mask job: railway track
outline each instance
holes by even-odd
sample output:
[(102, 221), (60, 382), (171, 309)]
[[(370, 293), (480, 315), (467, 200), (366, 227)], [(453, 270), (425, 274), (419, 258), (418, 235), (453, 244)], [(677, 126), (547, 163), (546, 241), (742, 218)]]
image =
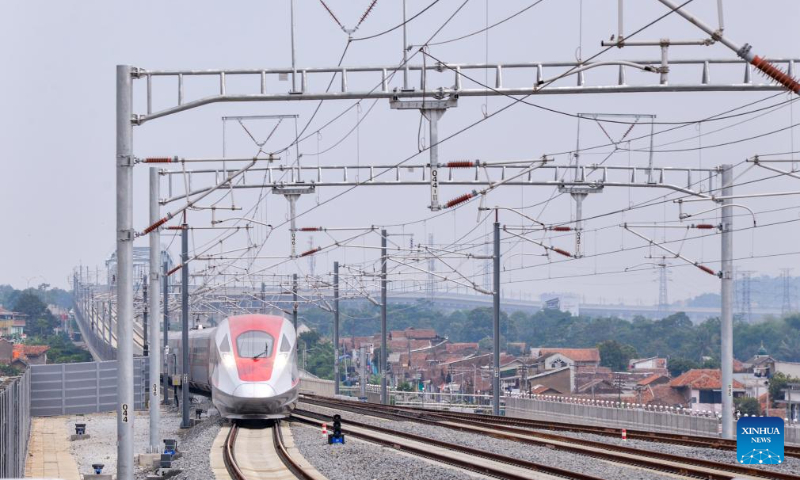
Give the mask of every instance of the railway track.
[[(375, 404), (375, 407), (388, 411), (418, 413), (439, 418), (464, 419), (517, 427), (527, 431), (531, 429), (541, 429), (593, 434), (617, 438), (621, 438), (622, 428), (570, 424), (561, 422), (536, 420), (497, 416), (485, 414), (475, 414), (456, 412), (431, 410), (413, 407), (384, 406)], [(626, 429), (627, 438), (631, 440), (640, 440), (668, 444), (732, 451), (736, 451), (736, 440), (689, 435)], [(786, 445), (783, 451), (786, 457), (800, 458), (800, 446)], [(324, 397), (306, 396), (311, 400), (319, 398), (324, 401), (332, 400)], [(346, 404), (351, 402), (341, 402)]]
[(296, 479), (305, 480), (325, 480), (320, 475), (311, 469), (305, 464), (292, 457), (285, 443), (280, 421), (269, 421), (267, 422), (236, 422), (232, 424), (223, 445), (223, 459), (227, 470), (232, 480), (292, 480)]
[[(598, 477), (540, 464), (507, 456), (450, 443), (421, 436), (348, 420), (346, 426), (342, 430), (346, 435), (418, 456), (480, 474), (507, 480), (551, 479), (600, 480)], [(320, 422), (332, 422), (332, 417), (309, 411), (295, 410), (291, 418), (296, 421), (319, 427)]]
[[(450, 418), (446, 416), (418, 410), (411, 412), (390, 407), (343, 401), (315, 398), (310, 403), (366, 415), (375, 416), (395, 420), (414, 421), (477, 434), (584, 455), (616, 463), (667, 473), (691, 477), (713, 479), (754, 478), (767, 478), (783, 480), (800, 480), (800, 476), (772, 470), (764, 470), (747, 466), (717, 462), (622, 446), (540, 432), (534, 432), (510, 426), (495, 424), (472, 418)], [(348, 419), (347, 424), (354, 423)]]

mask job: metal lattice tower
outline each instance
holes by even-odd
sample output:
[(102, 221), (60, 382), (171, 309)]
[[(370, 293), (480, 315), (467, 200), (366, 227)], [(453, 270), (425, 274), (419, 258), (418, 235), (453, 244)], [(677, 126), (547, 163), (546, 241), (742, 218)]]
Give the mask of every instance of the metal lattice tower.
[[(316, 255), (309, 255), (308, 258), (309, 274), (313, 277), (315, 274)], [(308, 245), (308, 251), (314, 250), (314, 243), (313, 236), (309, 238)]]
[(793, 311), (791, 301), (791, 285), (790, 278), (791, 268), (781, 268), (782, 276), (782, 303), (781, 312), (784, 316), (788, 314)]
[(740, 289), (741, 293), (740, 312), (741, 318), (748, 323), (752, 322), (751, 286), (751, 281), (752, 271), (739, 271), (741, 284)]
[(659, 315), (666, 315), (669, 309), (668, 292), (668, 276), (667, 265), (665, 257), (662, 257), (662, 261), (658, 264), (659, 270), (659, 288), (658, 309)]

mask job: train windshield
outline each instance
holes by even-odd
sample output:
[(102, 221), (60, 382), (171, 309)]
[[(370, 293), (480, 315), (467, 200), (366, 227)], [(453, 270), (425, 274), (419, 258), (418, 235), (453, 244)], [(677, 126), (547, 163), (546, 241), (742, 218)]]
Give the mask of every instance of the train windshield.
[(255, 330), (242, 332), (237, 338), (236, 343), (239, 357), (246, 358), (269, 358), (272, 354), (274, 340), (272, 336), (263, 331)]

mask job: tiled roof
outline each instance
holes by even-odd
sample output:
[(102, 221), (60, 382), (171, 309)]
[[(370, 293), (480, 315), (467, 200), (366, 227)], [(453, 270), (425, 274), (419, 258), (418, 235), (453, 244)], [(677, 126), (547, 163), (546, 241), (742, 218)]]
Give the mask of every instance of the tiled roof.
[(51, 348), (48, 346), (15, 344), (14, 347), (14, 353), (18, 355), (21, 354), (25, 356), (38, 356), (43, 354)]
[(637, 385), (644, 386), (649, 385), (658, 380), (663, 378), (667, 378), (663, 375), (659, 374), (654, 374), (644, 379), (637, 382)]
[(409, 328), (405, 330), (405, 337), (413, 339), (432, 339), (437, 337), (437, 332), (433, 329), (421, 329)]
[(641, 398), (641, 403), (648, 404), (670, 406), (686, 406), (688, 405), (684, 396), (674, 388), (667, 384), (663, 384), (659, 385), (655, 385), (643, 390)]
[[(672, 387), (690, 387), (699, 390), (708, 390), (721, 389), (721, 371), (716, 369), (692, 369), (672, 380), (668, 385)], [(734, 388), (741, 389), (745, 387), (739, 382), (734, 379), (733, 384)]]
[(469, 351), (476, 351), (479, 347), (478, 343), (448, 343), (445, 347), (447, 352), (450, 353), (461, 352), (466, 350)]
[(541, 356), (557, 353), (561, 354), (576, 362), (600, 362), (600, 357), (599, 350), (595, 348), (580, 349), (574, 348), (540, 348), (539, 351)]

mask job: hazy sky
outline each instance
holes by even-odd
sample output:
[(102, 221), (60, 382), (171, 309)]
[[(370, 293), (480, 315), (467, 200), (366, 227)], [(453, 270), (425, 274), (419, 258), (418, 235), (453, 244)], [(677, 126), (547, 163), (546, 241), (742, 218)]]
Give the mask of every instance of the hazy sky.
[[(288, 1), (193, 2), (7, 1), (0, 2), (0, 112), (0, 202), (3, 220), (0, 236), (0, 282), (20, 287), (46, 282), (64, 287), (75, 265), (101, 265), (115, 247), (115, 64), (128, 64), (147, 69), (178, 69), (284, 67), (290, 65)], [(504, 292), (574, 292), (588, 299), (652, 303), (657, 297), (656, 270), (595, 276), (650, 262), (648, 249), (627, 250), (644, 242), (617, 226), (624, 221), (676, 221), (678, 208), (668, 202), (652, 208), (598, 218), (586, 223), (586, 259), (548, 265), (539, 247), (510, 240), (504, 245)], [(430, 48), (433, 55), (450, 63), (573, 61), (582, 38), (583, 59), (600, 51), (599, 42), (616, 32), (616, 0), (584, 0), (581, 29), (580, 0), (548, 0), (485, 34)], [(491, 230), (489, 221), (477, 225), (477, 202), (435, 218), (425, 207), (429, 193), (425, 188), (360, 187), (302, 216), (297, 225), (359, 226), (413, 223), (391, 229), (393, 233), (414, 234), (414, 242), (425, 242), (429, 233), (444, 246), (464, 236), (477, 242)], [(383, 100), (363, 102), (299, 147), (304, 161), (322, 165), (395, 164), (418, 152), (419, 112), (394, 110)], [(689, 151), (656, 153), (656, 165), (711, 167), (725, 163), (736, 164), (756, 154), (794, 151), (791, 130), (724, 147), (696, 149), (785, 128), (800, 120), (791, 103), (727, 121), (696, 124), (655, 137), (658, 148)], [(531, 158), (576, 148), (577, 120), (519, 104), (440, 145), (440, 160), (479, 159), (486, 161)], [(222, 154), (222, 116), (260, 114), (297, 114), (300, 128), (309, 120), (317, 102), (216, 104), (147, 123), (133, 131), (136, 156), (216, 156)], [(751, 93), (719, 93), (544, 96), (529, 99), (539, 105), (569, 113), (590, 112), (655, 114), (660, 122), (697, 120), (773, 96), (775, 92)], [(755, 3), (738, 0), (725, 2), (726, 33), (740, 43), (750, 43), (759, 55), (798, 59), (800, 3), (789, 0)], [(319, 1), (297, 0), (297, 66), (335, 66), (348, 40)], [(735, 247), (737, 267), (777, 275), (780, 268), (794, 266), (799, 257), (746, 258), (796, 251), (796, 223), (738, 232)], [(552, 187), (509, 187), (488, 195), (487, 206), (528, 207), (524, 212), (547, 223), (570, 221), (573, 202), (565, 195), (555, 197)], [(532, 4), (531, 0), (470, 0), (434, 38), (433, 44), (478, 30)], [(397, 64), (401, 58), (401, 29), (373, 40), (352, 43), (342, 63), (346, 66)], [(441, 137), (450, 135), (511, 103), (508, 98), (464, 98), (440, 122)], [(584, 216), (595, 216), (664, 195), (662, 190), (609, 189), (585, 201)], [(718, 280), (694, 268), (671, 268), (670, 298), (675, 300), (718, 289)], [(419, 44), (428, 40), (464, 0), (443, 0), (409, 24), (409, 42)], [(800, 198), (789, 196), (741, 201), (755, 211), (787, 209), (758, 215), (758, 225), (800, 219)], [(369, 35), (399, 24), (402, 12), (400, 0), (380, 0), (355, 36)], [(638, 34), (637, 39), (700, 39), (701, 32), (674, 15)], [(667, 11), (657, 0), (626, 1), (625, 30), (638, 29)], [(329, 271), (334, 260), (361, 264), (375, 258), (373, 249), (341, 248), (316, 256), (316, 273)], [(690, 258), (711, 264), (719, 258), (719, 237), (670, 244)], [(135, 225), (141, 231), (147, 224), (147, 168), (135, 167)], [(343, 24), (353, 26), (371, 1), (325, 0)], [(226, 154), (250, 156), (257, 150), (239, 125), (227, 125)], [(731, 58), (735, 55), (720, 44), (708, 47), (673, 47), (671, 58)], [(267, 194), (256, 217), (275, 226), (287, 218), (284, 198)], [(797, 179), (781, 178), (743, 185), (738, 191), (754, 192), (800, 190)], [(287, 256), (290, 241), (284, 226), (271, 234), (260, 256)], [(631, 48), (606, 52), (600, 59), (658, 59), (658, 47)], [(308, 131), (314, 131), (352, 105), (353, 101), (325, 102)], [(292, 142), (295, 124), (287, 120), (264, 148), (276, 150)], [(581, 125), (580, 145), (603, 144), (606, 134), (594, 123)], [(249, 209), (258, 198), (258, 191), (239, 191), (219, 204)], [(716, 22), (715, 0), (695, 0), (688, 8), (711, 24)], [(619, 151), (606, 162), (611, 165), (645, 165), (646, 154)], [(741, 83), (744, 68), (712, 69), (712, 82)], [(157, 84), (156, 106), (174, 104), (177, 87), (167, 81)], [(316, 196), (300, 199), (298, 213), (343, 191), (339, 189), (319, 189)], [(195, 98), (214, 91), (214, 78), (187, 86), (187, 97)], [(702, 71), (673, 68), (672, 83), (696, 82)], [(615, 82), (616, 70), (587, 72), (587, 84)], [(277, 273), (306, 272), (312, 267), (304, 258), (273, 269)], [(736, 169), (740, 184), (768, 176), (767, 171)], [(574, 251), (572, 236), (544, 237), (546, 244)], [(458, 262), (459, 271), (477, 279), (484, 262)], [(231, 79), (228, 91), (254, 92), (258, 85)], [(779, 95), (744, 109), (751, 110), (788, 101), (790, 95)], [(273, 124), (249, 123), (256, 137), (265, 138)], [(209, 212), (191, 212), (192, 225), (209, 225)], [(197, 232), (192, 238), (193, 250), (212, 239), (211, 233)], [(441, 193), (445, 200), (470, 191), (467, 187), (449, 187)], [(408, 0), (409, 17), (429, 4), (429, 0)], [(651, 232), (654, 237), (682, 239), (686, 231)], [(619, 138), (628, 127), (605, 125), (608, 136)], [(521, 225), (521, 217), (503, 212), (501, 223)], [(351, 89), (367, 88), (372, 80), (353, 77)], [(354, 246), (378, 246), (379, 238), (372, 234)], [(648, 74), (628, 71), (629, 82), (642, 83)], [(270, 80), (271, 91), (289, 90), (288, 83)], [(314, 244), (330, 244), (333, 238), (317, 234)], [(737, 229), (753, 224), (749, 217), (739, 216)], [(266, 232), (257, 230), (249, 241), (261, 243)], [(225, 248), (246, 244), (245, 237), (236, 237)], [(712, 205), (694, 204), (684, 209), (699, 212)], [(142, 90), (137, 90), (136, 109), (143, 110)], [(218, 219), (243, 214), (238, 212), (216, 213)], [(587, 163), (603, 160), (589, 154), (581, 159)], [(426, 163), (425, 152), (408, 163)], [(524, 82), (507, 73), (507, 84)], [(177, 176), (174, 187), (179, 192), (184, 178)], [(560, 154), (555, 161), (565, 165), (568, 156)], [(631, 135), (648, 133), (638, 126)], [(366, 114), (357, 131), (347, 135)], [(595, 254), (626, 249), (620, 254)], [(298, 238), (302, 249), (308, 236)], [(406, 236), (394, 241), (407, 245)]]

